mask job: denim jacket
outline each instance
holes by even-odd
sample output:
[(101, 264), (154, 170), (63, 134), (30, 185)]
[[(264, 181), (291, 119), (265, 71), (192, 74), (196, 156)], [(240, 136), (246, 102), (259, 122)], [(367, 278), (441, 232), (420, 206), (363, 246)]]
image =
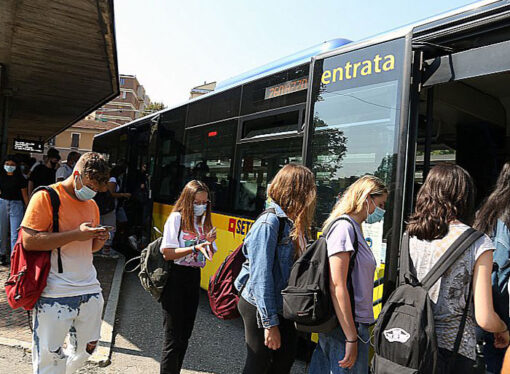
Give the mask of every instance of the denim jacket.
[(242, 290), (241, 296), (257, 308), (258, 314), (257, 319), (260, 327), (267, 328), (280, 324), (278, 315), (283, 309), (283, 302), (281, 292), (287, 285), (290, 272), (294, 259), (294, 246), (289, 234), (293, 223), (287, 219), (281, 240), (277, 243), (279, 224), (278, 217), (288, 218), (283, 211), (276, 203), (272, 202), (269, 207), (275, 209), (276, 214), (270, 213), (265, 213), (256, 220), (246, 237), (244, 243), (243, 252), (246, 258), (240, 273), (235, 281), (235, 286), (238, 291)]
[[(493, 258), (494, 263), (497, 263), (499, 269), (505, 269), (509, 267), (510, 263), (510, 230), (501, 219), (498, 219), (496, 227), (492, 237), (491, 238), (495, 245), (495, 249), (494, 253)], [(493, 273), (492, 278), (493, 285), (499, 288), (503, 287), (505, 278), (502, 278), (500, 283), (500, 280), (495, 278), (498, 274)]]

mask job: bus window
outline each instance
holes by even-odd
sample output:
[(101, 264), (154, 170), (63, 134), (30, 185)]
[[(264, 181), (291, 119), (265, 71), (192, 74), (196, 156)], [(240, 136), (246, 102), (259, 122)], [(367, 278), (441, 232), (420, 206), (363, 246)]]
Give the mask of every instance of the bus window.
[(300, 129), (300, 110), (276, 114), (271, 116), (267, 116), (246, 120), (242, 122), (242, 139), (250, 139), (286, 133), (286, 134), (297, 133)]
[(184, 131), (184, 126), (186, 111), (186, 107), (182, 107), (168, 112), (162, 113), (160, 118), (158, 131), (159, 143), (159, 151), (157, 155), (154, 178), (152, 184), (155, 201), (169, 204), (173, 204), (179, 195), (182, 182), (182, 173), (180, 165), (181, 155), (183, 152), (183, 146), (182, 142)]
[(190, 127), (201, 124), (227, 119), (238, 116), (239, 112), (241, 89), (240, 87), (221, 93), (215, 95), (211, 97), (201, 99), (190, 103), (186, 123), (186, 127)]
[(302, 163), (302, 137), (295, 137), (257, 143), (246, 143), (239, 146), (240, 163), (238, 180), (235, 197), (235, 206), (236, 212), (249, 217), (255, 217), (264, 210), (268, 184), (280, 169), (285, 165), (291, 162), (296, 163)]
[(212, 202), (214, 210), (228, 212), (230, 207), (229, 189), (230, 185), (232, 160), (233, 155), (237, 125), (237, 121), (229, 121), (208, 126), (203, 126), (187, 130), (186, 136), (184, 162), (185, 183), (194, 179), (200, 180), (206, 183), (210, 190), (211, 195), (210, 199)]
[(272, 75), (266, 78), (263, 78), (251, 83), (246, 84), (243, 88), (241, 107), (241, 115), (245, 115), (263, 111), (306, 102), (307, 91), (308, 87), (309, 64), (293, 68), (277, 74)]

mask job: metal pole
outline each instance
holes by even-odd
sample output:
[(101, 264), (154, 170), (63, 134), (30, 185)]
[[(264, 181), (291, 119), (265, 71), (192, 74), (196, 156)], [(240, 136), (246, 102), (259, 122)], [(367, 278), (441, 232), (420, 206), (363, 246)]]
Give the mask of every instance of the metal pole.
[(6, 78), (6, 69), (4, 64), (0, 64), (0, 156), (2, 160), (6, 155), (6, 148), (4, 151), (4, 137), (6, 137), (7, 127), (7, 110), (6, 106), (7, 106), (6, 98), (4, 95), (5, 84)]

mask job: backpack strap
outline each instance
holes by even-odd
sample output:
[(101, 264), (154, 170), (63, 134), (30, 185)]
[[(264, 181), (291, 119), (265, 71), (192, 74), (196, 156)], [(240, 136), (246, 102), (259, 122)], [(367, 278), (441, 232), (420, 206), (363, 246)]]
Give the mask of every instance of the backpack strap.
[(439, 259), (436, 264), (426, 275), (421, 281), (422, 287), (428, 291), (468, 248), (483, 235), (483, 233), (472, 228), (470, 228), (463, 233), (462, 233)]
[(414, 268), (411, 268), (411, 263), (409, 247), (410, 238), (407, 230), (403, 235), (401, 243), (400, 263), (399, 274), (399, 285), (408, 284), (420, 284), (415, 274)]
[[(53, 223), (52, 225), (54, 233), (59, 232), (59, 209), (61, 203), (58, 194), (52, 187), (46, 186), (40, 186), (33, 191), (33, 195), (34, 194), (39, 191), (44, 190), (49, 194), (51, 202), (52, 208), (52, 215)], [(58, 273), (63, 273), (63, 267), (61, 255), (61, 247), (57, 248), (58, 254)]]
[(469, 285), (468, 296), (466, 301), (466, 305), (462, 316), (454, 346), (448, 365), (448, 371), (446, 372), (451, 372), (451, 368), (453, 367), (457, 357), (461, 342), (467, 318), (468, 311), (471, 304), (472, 294), (473, 280), (472, 276)]

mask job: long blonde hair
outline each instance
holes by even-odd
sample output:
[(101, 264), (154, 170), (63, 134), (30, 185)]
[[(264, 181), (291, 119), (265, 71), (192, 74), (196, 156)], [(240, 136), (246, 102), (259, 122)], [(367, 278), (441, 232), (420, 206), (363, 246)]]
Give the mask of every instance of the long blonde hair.
[[(199, 192), (206, 192), (210, 200), (210, 194), (209, 189), (203, 181), (193, 180), (186, 184), (173, 208), (172, 212), (180, 212), (181, 216), (181, 227), (182, 231), (197, 233), (194, 224), (194, 203), (195, 195)], [(207, 209), (205, 214), (204, 227), (204, 231), (208, 232), (212, 229), (211, 214), (211, 203), (207, 202)]]
[(328, 218), (324, 223), (323, 227), (323, 231), (337, 218), (345, 214), (356, 214), (361, 212), (364, 207), (365, 202), (369, 196), (380, 196), (388, 193), (387, 188), (381, 179), (371, 175), (365, 175), (349, 186), (341, 198), (334, 207)]
[(294, 226), (290, 234), (299, 255), (303, 250), (300, 238), (304, 235), (310, 233), (310, 228), (314, 214), (316, 198), (316, 187), (314, 175), (308, 168), (302, 165), (290, 163), (284, 166), (276, 175), (272, 181), (268, 191), (268, 197), (281, 207), (288, 217), (294, 222)]

